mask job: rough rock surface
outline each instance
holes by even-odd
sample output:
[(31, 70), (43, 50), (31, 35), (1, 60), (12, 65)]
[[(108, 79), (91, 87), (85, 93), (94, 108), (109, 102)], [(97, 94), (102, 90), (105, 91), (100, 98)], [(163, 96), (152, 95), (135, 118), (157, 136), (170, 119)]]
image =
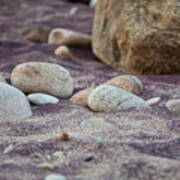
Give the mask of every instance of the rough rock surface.
[(93, 111), (102, 112), (119, 111), (131, 108), (133, 107), (138, 108), (146, 108), (148, 107), (145, 101), (141, 98), (119, 88), (108, 85), (102, 85), (92, 90), (88, 96), (88, 105)]
[(66, 69), (61, 66), (57, 64), (38, 62), (30, 62), (26, 63), (23, 63), (16, 66), (13, 70), (11, 76), (11, 83), (16, 87), (20, 89), (24, 92), (27, 93), (46, 93), (55, 96), (63, 98), (65, 98), (71, 95), (73, 91), (74, 87), (73, 84), (73, 80), (70, 74)]
[(9, 121), (7, 122), (19, 121), (29, 117), (32, 115), (32, 112), (28, 101), (25, 95), (18, 89), (12, 86), (0, 82), (0, 122)]
[(123, 71), (138, 75), (143, 74), (147, 75), (152, 74), (180, 74), (180, 21), (179, 0), (167, 0), (163, 1), (152, 0), (150, 1), (146, 0), (142, 1), (136, 0), (135, 1), (129, 0), (101, 0), (97, 2), (93, 33), (93, 49), (95, 54), (105, 63), (121, 71)]
[[(139, 77), (142, 82), (144, 87), (141, 97), (146, 100), (155, 97), (161, 97), (162, 100), (150, 110), (139, 111), (135, 109), (113, 113), (94, 113), (87, 108), (77, 105), (72, 104), (68, 99), (63, 99), (57, 104), (49, 104), (41, 106), (32, 106), (33, 116), (25, 121), (17, 122), (6, 122), (0, 123), (0, 179), (5, 180), (44, 180), (46, 176), (52, 173), (61, 174), (68, 178), (66, 180), (115, 180), (120, 179), (125, 180), (129, 179), (162, 180), (179, 180), (180, 172), (180, 157), (179, 144), (180, 122), (179, 117), (174, 116), (165, 108), (165, 104), (168, 100), (180, 97), (180, 76), (171, 76), (147, 76)], [(72, 3), (61, 0), (28, 0), (4, 1), (0, 0), (0, 71), (7, 80), (14, 67), (19, 64), (35, 60), (43, 62), (56, 63), (68, 69), (75, 81), (75, 93), (92, 85), (93, 84), (98, 85), (120, 74), (95, 58), (91, 50), (84, 49), (75, 50), (78, 57), (83, 59), (78, 61), (55, 56), (54, 53), (55, 48), (46, 44), (25, 44), (20, 33), (25, 26), (31, 27), (36, 23), (50, 30), (57, 27), (61, 27), (89, 34), (91, 34), (91, 29), (93, 17), (93, 9), (87, 5), (78, 3)], [(69, 135), (69, 141), (65, 142), (56, 141), (58, 136), (66, 131)], [(52, 164), (55, 168), (50, 170), (39, 168), (38, 164), (46, 162)], [(52, 156), (56, 151), (63, 151), (65, 158), (57, 158)], [(69, 16), (69, 11), (75, 6), (79, 8), (78, 13), (73, 16)], [(3, 154), (4, 150), (13, 143), (14, 149), (8, 153)], [(95, 144), (100, 138), (104, 141), (99, 149)], [(95, 160), (88, 162), (82, 161), (89, 156), (93, 156)], [(85, 120), (89, 121), (94, 125), (80, 124)], [(100, 120), (96, 125), (95, 120)]]

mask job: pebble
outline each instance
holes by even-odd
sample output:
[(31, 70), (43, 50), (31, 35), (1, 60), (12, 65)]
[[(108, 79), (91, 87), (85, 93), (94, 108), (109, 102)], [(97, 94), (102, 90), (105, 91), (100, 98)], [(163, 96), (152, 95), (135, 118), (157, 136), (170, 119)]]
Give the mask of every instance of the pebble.
[(46, 180), (66, 180), (66, 177), (60, 174), (50, 174), (46, 176), (45, 179)]
[(30, 102), (37, 105), (42, 105), (50, 103), (51, 104), (57, 104), (59, 101), (59, 99), (53, 96), (47, 94), (41, 93), (32, 93), (34, 94), (29, 94), (27, 97)]
[(53, 156), (60, 158), (65, 156), (63, 155), (65, 155), (63, 151), (57, 151), (53, 153)]
[(6, 83), (6, 81), (4, 77), (0, 74), (0, 82), (2, 83)]
[(60, 46), (56, 49), (54, 53), (55, 53), (56, 56), (61, 56), (69, 58), (73, 58), (75, 56), (73, 54), (67, 46), (62, 46), (64, 45)]
[(49, 170), (54, 169), (54, 166), (52, 164), (48, 163), (43, 163), (38, 166), (43, 169), (48, 169)]
[(67, 29), (59, 28), (54, 28), (50, 33), (48, 37), (48, 44), (53, 45), (64, 45), (74, 47), (90, 48), (91, 46), (91, 36), (78, 32), (72, 31)]
[(32, 116), (32, 112), (30, 106), (30, 105), (26, 97), (23, 92), (22, 92), (18, 89), (14, 87), (4, 83), (0, 83), (0, 121), (9, 121), (22, 120), (31, 116)]
[(120, 88), (124, 90), (132, 93), (138, 95), (142, 92), (143, 88), (143, 86), (141, 82), (136, 76), (128, 75), (121, 75), (119, 76), (118, 76), (104, 83), (104, 84), (109, 85)]
[(27, 93), (45, 93), (54, 96), (58, 97), (63, 98), (69, 97), (72, 93), (74, 88), (73, 85), (73, 80), (70, 74), (66, 69), (61, 66), (57, 64), (48, 63), (36, 62), (27, 62), (29, 63), (24, 63), (16, 66), (13, 70), (12, 74), (11, 75), (11, 84), (20, 89), (24, 92)]
[(10, 145), (4, 149), (3, 153), (6, 154), (10, 152), (15, 148), (14, 145), (10, 144), (12, 145)]
[(72, 7), (69, 13), (70, 17), (71, 16), (75, 15), (78, 11), (78, 7)]
[(153, 98), (152, 98), (146, 101), (146, 102), (149, 106), (157, 104), (161, 101), (161, 98), (159, 97), (155, 97)]
[(73, 104), (77, 104), (85, 106), (88, 106), (87, 99), (88, 99), (88, 95), (92, 89), (85, 89), (83, 90), (82, 90), (73, 95), (70, 99), (70, 100)]
[(47, 30), (39, 26), (34, 26), (36, 27), (32, 27), (24, 30), (22, 34), (23, 34), (24, 37), (24, 41), (27, 42), (40, 43), (44, 43), (46, 42), (48, 37), (48, 33)]
[(169, 100), (165, 105), (168, 110), (175, 115), (180, 116), (180, 99), (175, 99), (173, 100)]
[(116, 87), (111, 86), (107, 85), (102, 85), (92, 90), (88, 97), (88, 105), (92, 111), (103, 112), (116, 111), (128, 109), (133, 107), (140, 108), (144, 108), (148, 107), (147, 103), (141, 98), (128, 92)]
[(93, 156), (90, 156), (86, 158), (82, 161), (87, 162), (89, 162), (95, 159), (94, 158)]
[(59, 137), (58, 139), (61, 141), (68, 141), (69, 139), (69, 135), (66, 133), (62, 133)]
[(95, 7), (95, 6), (97, 2), (97, 0), (90, 0), (90, 7)]

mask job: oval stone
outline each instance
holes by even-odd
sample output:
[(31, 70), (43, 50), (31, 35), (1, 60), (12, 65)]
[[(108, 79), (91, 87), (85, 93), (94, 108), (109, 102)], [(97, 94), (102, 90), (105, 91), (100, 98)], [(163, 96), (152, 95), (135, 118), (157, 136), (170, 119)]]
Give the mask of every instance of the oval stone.
[(36, 62), (27, 62), (29, 63), (24, 63), (16, 66), (13, 70), (12, 74), (11, 75), (11, 83), (16, 87), (22, 90), (23, 92), (28, 93), (36, 93), (36, 92), (49, 94), (55, 96), (63, 98), (65, 98), (71, 95), (73, 91), (73, 80), (69, 72), (64, 68), (57, 64), (48, 63)]
[(148, 107), (147, 103), (141, 98), (128, 92), (116, 87), (111, 86), (107, 85), (102, 85), (96, 88), (97, 89), (92, 90), (88, 97), (88, 105), (93, 111), (97, 111), (101, 112), (116, 111), (128, 109), (134, 107), (138, 108), (143, 107)]
[(4, 83), (0, 83), (0, 121), (8, 121), (21, 120), (30, 117), (32, 114), (32, 112), (28, 101), (26, 97), (23, 92), (22, 92), (18, 89), (12, 86), (8, 85)]

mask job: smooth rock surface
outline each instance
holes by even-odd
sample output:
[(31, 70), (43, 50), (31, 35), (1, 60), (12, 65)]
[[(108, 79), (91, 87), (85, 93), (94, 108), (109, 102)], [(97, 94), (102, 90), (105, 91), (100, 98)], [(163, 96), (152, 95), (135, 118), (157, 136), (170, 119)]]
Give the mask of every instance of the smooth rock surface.
[(29, 117), (32, 116), (32, 112), (28, 101), (25, 95), (18, 89), (12, 86), (8, 85), (4, 83), (0, 83), (0, 121), (13, 121), (17, 120), (19, 121)]
[(59, 99), (53, 96), (47, 94), (41, 93), (32, 93), (31, 95), (30, 93), (27, 97), (30, 102), (37, 105), (42, 105), (50, 103), (51, 104), (57, 104), (59, 101)]
[(44, 93), (63, 98), (65, 98), (71, 95), (73, 91), (73, 80), (70, 74), (66, 69), (61, 66), (57, 64), (46, 63), (38, 62), (27, 62), (29, 63), (24, 63), (16, 66), (13, 70), (12, 74), (11, 75), (11, 83), (16, 87), (22, 90), (23, 92), (28, 93), (35, 93), (37, 92)]
[(109, 80), (103, 84), (109, 85), (120, 88), (124, 90), (132, 93), (138, 95), (142, 92), (143, 88), (143, 86), (141, 82), (137, 77), (129, 75), (120, 75), (122, 76), (118, 76), (110, 80)]
[(62, 175), (58, 174), (50, 174), (46, 176), (45, 179), (46, 180), (66, 180), (66, 177)]
[(149, 106), (157, 104), (161, 101), (161, 98), (159, 97), (155, 97), (153, 98), (152, 98), (146, 101), (146, 102)]
[(122, 89), (107, 85), (102, 85), (92, 90), (88, 97), (88, 106), (94, 111), (105, 112), (114, 111), (118, 111), (128, 109), (132, 107), (141, 108), (139, 107), (144, 107), (144, 108), (148, 107), (145, 101), (141, 98), (123, 90)]
[(180, 116), (180, 99), (175, 99), (173, 100), (169, 100), (165, 105), (168, 110), (175, 115)]
[(180, 34), (179, 27), (180, 25), (179, 20), (180, 16), (179, 9), (179, 0), (171, 0), (161, 1), (153, 0), (149, 1), (129, 0), (98, 0), (96, 6), (96, 8), (93, 31), (93, 51), (102, 61), (118, 70), (138, 75), (143, 74), (143, 75), (156, 74), (180, 74)]

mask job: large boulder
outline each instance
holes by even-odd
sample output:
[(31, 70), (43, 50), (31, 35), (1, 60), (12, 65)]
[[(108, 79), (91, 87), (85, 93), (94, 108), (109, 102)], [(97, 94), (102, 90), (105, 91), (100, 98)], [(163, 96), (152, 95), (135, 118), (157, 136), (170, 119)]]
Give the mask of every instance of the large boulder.
[(102, 61), (118, 70), (138, 75), (145, 74), (147, 75), (152, 74), (175, 74), (180, 73), (180, 17), (179, 0), (133, 0), (101, 0), (97, 2), (95, 16), (93, 31), (93, 51)]

